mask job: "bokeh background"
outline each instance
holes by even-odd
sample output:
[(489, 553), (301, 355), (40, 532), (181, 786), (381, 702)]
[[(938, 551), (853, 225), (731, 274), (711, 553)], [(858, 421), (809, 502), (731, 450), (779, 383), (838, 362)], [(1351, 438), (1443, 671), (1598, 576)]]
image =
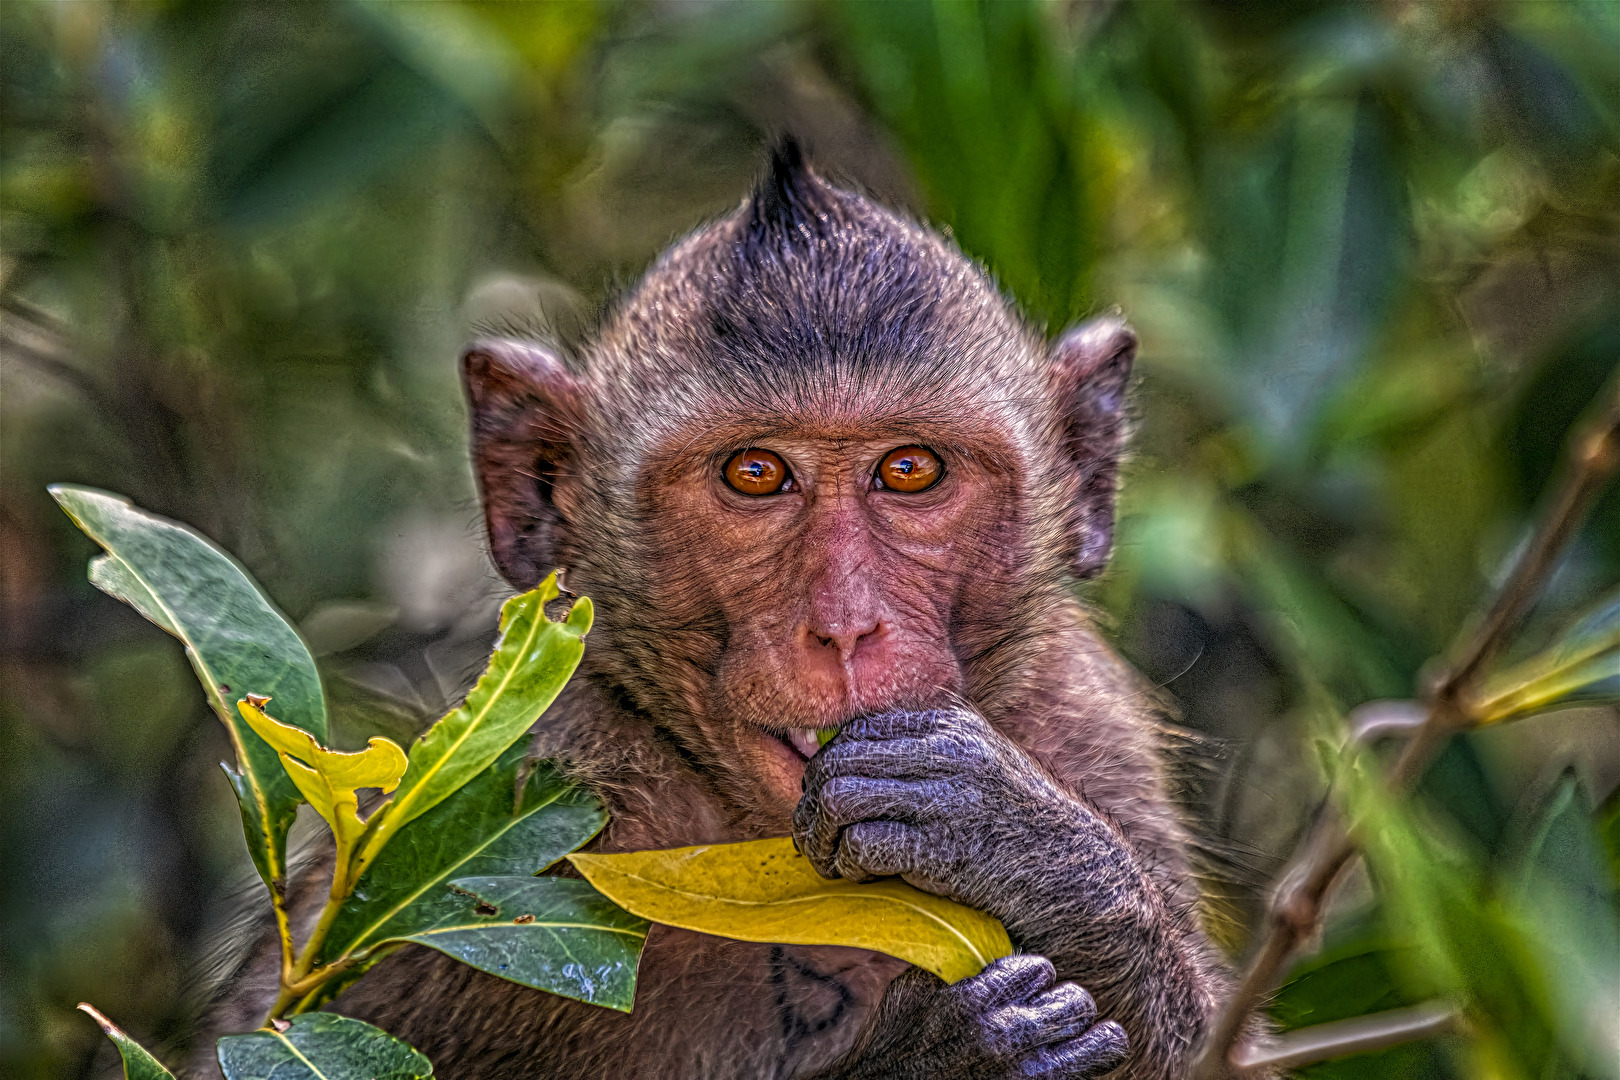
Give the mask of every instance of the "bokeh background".
[[(216, 764), (229, 750), (175, 643), (84, 580), (92, 547), (44, 495), (48, 481), (87, 482), (199, 527), (239, 557), (304, 630), (319, 656), (346, 740), (383, 730), (400, 738), (455, 698), (486, 650), (501, 589), (484, 557), (453, 358), (473, 324), (516, 319), (571, 342), (670, 240), (740, 201), (776, 133), (797, 132), (824, 169), (948, 230), (1049, 331), (1118, 304), (1142, 331), (1140, 423), (1113, 569), (1089, 591), (1119, 644), (1178, 710), (1188, 800), (1206, 826), (1216, 933), (1240, 953), (1272, 876), (1322, 796), (1321, 738), (1337, 708), (1411, 694), (1520, 544), (1570, 426), (1589, 408), (1620, 360), (1620, 2), (1038, 2), (98, 3), (0, 3), (0, 672), (0, 1072), (20, 1078), (105, 1075), (116, 1058), (74, 1002), (88, 999), (173, 1060), (190, 1033), (191, 986), (225, 907), (251, 883), (234, 806)], [(1313, 1068), (1319, 1077), (1615, 1077), (1620, 941), (1615, 902), (1620, 720), (1612, 706), (1583, 703), (1457, 741), (1401, 818), (1410, 868), (1385, 862), (1342, 894), (1320, 953), (1302, 962), (1272, 1011), (1283, 1026), (1310, 1024), (1450, 994), (1468, 1003), (1477, 1032)], [(1620, 495), (1611, 492), (1573, 543), (1517, 652), (1546, 641), (1620, 582)]]

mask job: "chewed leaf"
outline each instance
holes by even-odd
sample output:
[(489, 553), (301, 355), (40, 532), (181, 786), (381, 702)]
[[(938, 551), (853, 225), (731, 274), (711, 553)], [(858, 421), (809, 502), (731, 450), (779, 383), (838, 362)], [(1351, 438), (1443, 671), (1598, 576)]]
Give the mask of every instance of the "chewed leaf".
[(989, 915), (891, 879), (865, 884), (821, 877), (787, 838), (776, 839), (621, 854), (572, 854), (569, 859), (596, 889), (630, 912), (651, 921), (724, 937), (768, 943), (847, 945), (886, 953), (931, 971), (950, 983), (977, 974), (989, 963), (1014, 951), (1003, 926)]
[(508, 600), (501, 611), (500, 636), (484, 673), (462, 704), (430, 727), (411, 747), (408, 766), (396, 797), (379, 811), (358, 855), (357, 869), (363, 870), (398, 830), (438, 804), (491, 765), (522, 736), (562, 690), (583, 656), (583, 636), (590, 630), (593, 614), (589, 598), (580, 597), (562, 622), (549, 619), (544, 606), (560, 596), (555, 572), (531, 591)]
[(250, 729), (229, 702), (245, 691), (274, 695), (285, 720), (321, 739), (326, 738), (327, 716), (319, 676), (308, 647), (241, 566), (208, 539), (181, 524), (147, 512), (119, 496), (73, 485), (52, 485), (49, 492), (78, 526), (107, 551), (90, 563), (90, 581), (181, 640), (211, 706), (228, 729), (235, 751), (235, 770), (226, 769), (238, 798), (251, 856), (263, 880), (275, 890), (284, 876), (284, 840), (300, 799), (294, 784), (278, 764), (276, 753)]
[(366, 827), (358, 816), (357, 790), (361, 788), (379, 788), (386, 793), (395, 790), (406, 767), (404, 750), (384, 737), (373, 737), (365, 750), (351, 753), (326, 749), (309, 733), (268, 716), (261, 707), (268, 699), (250, 698), (238, 702), (238, 709), (251, 728), (277, 751), (283, 767), (309, 803), (331, 827), (345, 849)]
[(217, 1057), (225, 1080), (422, 1080), (433, 1075), (432, 1062), (408, 1044), (365, 1022), (331, 1013), (306, 1013), (293, 1018), (289, 1024), (219, 1039)]
[(82, 1002), (76, 1007), (95, 1020), (105, 1033), (115, 1044), (121, 1056), (126, 1080), (174, 1080), (173, 1074), (152, 1055), (92, 1006)]
[(585, 882), (560, 877), (501, 877), (455, 878), (447, 890), (457, 903), (437, 924), (404, 936), (403, 940), (432, 947), (491, 974), (549, 992), (624, 1011), (631, 1009), (640, 954), (649, 929), (647, 922), (619, 908)]

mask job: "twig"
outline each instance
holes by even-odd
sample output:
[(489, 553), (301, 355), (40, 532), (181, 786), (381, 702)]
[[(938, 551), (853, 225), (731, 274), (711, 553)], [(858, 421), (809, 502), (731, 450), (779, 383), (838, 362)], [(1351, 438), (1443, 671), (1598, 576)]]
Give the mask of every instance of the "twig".
[[(1445, 671), (1426, 694), (1427, 713), (1415, 728), (1388, 776), (1391, 788), (1402, 793), (1412, 788), (1449, 737), (1476, 724), (1470, 697), (1477, 677), (1503, 646), (1506, 638), (1538, 596), (1563, 547), (1578, 528), (1595, 497), (1620, 468), (1620, 393), (1619, 389), (1592, 426), (1573, 440), (1567, 472), (1484, 616), (1468, 631)], [(1355, 853), (1354, 845), (1338, 816), (1325, 812), (1275, 890), (1266, 931), (1249, 965), (1213, 1023), (1204, 1050), (1192, 1073), (1196, 1080), (1216, 1080), (1233, 1075), (1233, 1048), (1249, 1023), (1250, 1015), (1275, 989), (1298, 948), (1317, 935), (1328, 895)], [(1389, 733), (1388, 726), (1373, 722), (1367, 729), (1379, 735)]]
[(1232, 1064), (1240, 1075), (1253, 1075), (1281, 1069), (1291, 1069), (1322, 1061), (1381, 1050), (1405, 1043), (1448, 1033), (1456, 1029), (1462, 1020), (1458, 1010), (1448, 1003), (1436, 1001), (1413, 1006), (1304, 1028), (1283, 1036), (1264, 1048), (1239, 1052)]

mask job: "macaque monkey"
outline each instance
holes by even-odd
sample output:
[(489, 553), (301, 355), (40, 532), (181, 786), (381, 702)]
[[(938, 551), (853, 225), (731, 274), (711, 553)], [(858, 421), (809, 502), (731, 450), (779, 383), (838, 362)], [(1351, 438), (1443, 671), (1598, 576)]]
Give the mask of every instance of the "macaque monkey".
[(1228, 978), (1198, 924), (1186, 835), (1168, 798), (1151, 705), (1138, 679), (1099, 637), (1072, 589), (1107, 563), (1135, 337), (1117, 317), (1094, 318), (1047, 345), (970, 261), (939, 235), (821, 179), (787, 143), (742, 208), (675, 244), (608, 316), (576, 360), (530, 340), (480, 339), (463, 355), (474, 459), (495, 564), (521, 590), (560, 566), (569, 589), (593, 597), (598, 615), (579, 674), (537, 727), (536, 754), (559, 759), (606, 803), (612, 819), (591, 850), (638, 850), (791, 835), (821, 874), (864, 880), (891, 875), (997, 916), (1020, 952), (953, 986), (885, 955), (850, 948), (751, 944), (655, 926), (643, 954), (635, 1009), (628, 1015), (520, 987), (415, 946), (384, 960), (330, 1007), (380, 1025), (428, 1054), (442, 1078), (1168, 1078), (1184, 1074)]

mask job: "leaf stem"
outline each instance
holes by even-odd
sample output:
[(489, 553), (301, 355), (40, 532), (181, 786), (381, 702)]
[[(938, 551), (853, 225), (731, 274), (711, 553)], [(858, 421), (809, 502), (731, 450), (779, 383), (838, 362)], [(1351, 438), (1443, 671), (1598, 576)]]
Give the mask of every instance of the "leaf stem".
[[(334, 830), (336, 848), (333, 875), (327, 899), (317, 922), (296, 961), (292, 961), (292, 946), (289, 932), (283, 931), (283, 964), (279, 994), (269, 1014), (270, 1019), (280, 1018), (291, 1006), (352, 965), (356, 958), (345, 955), (328, 964), (317, 967), (315, 961), (328, 933), (351, 889), (354, 878), (350, 865), (353, 857), (353, 845)], [(278, 919), (285, 925), (285, 916), (278, 905)]]
[[(1468, 628), (1450, 662), (1425, 695), (1427, 709), (1423, 721), (1415, 726), (1387, 778), (1392, 791), (1407, 793), (1419, 780), (1430, 762), (1454, 734), (1476, 727), (1481, 719), (1473, 697), (1479, 675), (1496, 655), (1539, 595), (1563, 548), (1579, 527), (1594, 500), (1620, 468), (1620, 391), (1618, 387), (1595, 422), (1572, 440), (1566, 473), (1542, 512), (1537, 526), (1484, 615)], [(1320, 817), (1273, 893), (1265, 933), (1242, 976), (1212, 1023), (1204, 1049), (1191, 1074), (1196, 1080), (1223, 1080), (1257, 1066), (1236, 1064), (1250, 1056), (1243, 1047), (1234, 1048), (1249, 1025), (1252, 1012), (1275, 990), (1297, 950), (1319, 933), (1328, 896), (1357, 851), (1353, 840), (1339, 816), (1329, 811)]]

